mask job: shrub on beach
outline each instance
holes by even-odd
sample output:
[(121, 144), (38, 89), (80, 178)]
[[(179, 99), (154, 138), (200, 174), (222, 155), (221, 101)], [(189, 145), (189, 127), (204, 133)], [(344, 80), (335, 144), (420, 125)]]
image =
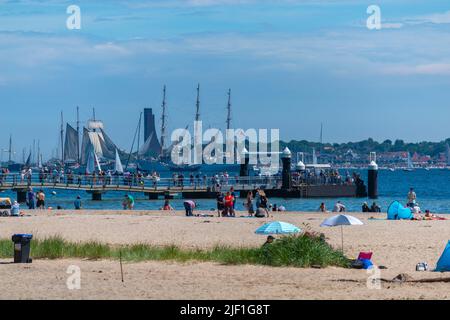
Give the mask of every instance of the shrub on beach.
[(317, 236), (309, 234), (303, 234), (298, 236), (290, 236), (282, 237), (271, 244), (261, 248), (260, 253), (259, 261), (261, 264), (273, 266), (288, 266), (306, 268), (306, 267), (317, 266), (324, 267), (328, 266), (349, 267), (349, 261), (341, 252), (334, 249), (324, 240)]

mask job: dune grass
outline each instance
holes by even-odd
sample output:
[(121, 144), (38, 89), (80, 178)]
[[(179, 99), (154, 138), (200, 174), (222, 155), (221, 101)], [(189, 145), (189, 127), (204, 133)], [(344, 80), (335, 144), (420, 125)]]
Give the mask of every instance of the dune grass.
[[(51, 259), (76, 258), (96, 260), (105, 259), (117, 260), (121, 255), (124, 262), (155, 261), (174, 261), (178, 262), (197, 261), (209, 261), (229, 265), (241, 265), (246, 264), (276, 266), (276, 267), (287, 266), (306, 268), (316, 265), (323, 267), (331, 266), (348, 267), (350, 261), (340, 252), (335, 250), (319, 237), (308, 235), (282, 237), (272, 244), (261, 247), (236, 248), (223, 246), (217, 246), (209, 250), (193, 249), (183, 249), (174, 245), (166, 246), (154, 246), (146, 244), (141, 244), (122, 246), (116, 246), (94, 242), (77, 243), (66, 241), (62, 237), (56, 236), (44, 239), (34, 239), (31, 244), (31, 258), (36, 259)], [(0, 240), (0, 258), (13, 258), (13, 243), (9, 240)]]

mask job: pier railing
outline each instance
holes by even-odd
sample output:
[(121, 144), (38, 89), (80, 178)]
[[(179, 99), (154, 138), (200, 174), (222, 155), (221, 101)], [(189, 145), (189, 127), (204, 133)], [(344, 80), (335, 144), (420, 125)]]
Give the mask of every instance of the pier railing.
[(143, 177), (132, 175), (106, 175), (102, 176), (96, 175), (52, 174), (34, 174), (30, 175), (14, 174), (0, 174), (0, 188), (5, 189), (21, 189), (31, 187), (36, 187), (49, 188), (54, 187), (70, 189), (97, 189), (101, 188), (114, 189), (131, 189), (134, 191), (154, 191), (175, 189), (188, 190), (204, 190), (209, 189), (215, 191), (233, 187), (240, 190), (250, 190), (258, 187), (271, 188), (279, 188), (281, 185), (281, 178), (277, 177), (208, 177), (182, 178), (178, 177), (174, 178)]
[[(253, 190), (257, 188), (270, 189), (279, 189), (282, 185), (282, 178), (278, 176), (232, 177), (203, 176), (201, 177), (185, 177), (165, 178), (130, 175), (106, 175), (102, 176), (96, 175), (52, 174), (43, 174), (42, 173), (29, 175), (17, 174), (0, 174), (0, 189), (25, 189), (30, 187), (53, 188), (66, 189), (99, 190), (103, 189), (112, 190), (128, 190), (138, 192), (159, 192), (175, 190), (193, 191), (198, 190), (222, 191), (229, 190), (232, 186), (237, 190)], [(336, 177), (322, 177), (318, 176), (305, 178), (293, 177), (292, 182), (292, 187), (299, 187), (307, 185), (323, 185), (352, 184)]]

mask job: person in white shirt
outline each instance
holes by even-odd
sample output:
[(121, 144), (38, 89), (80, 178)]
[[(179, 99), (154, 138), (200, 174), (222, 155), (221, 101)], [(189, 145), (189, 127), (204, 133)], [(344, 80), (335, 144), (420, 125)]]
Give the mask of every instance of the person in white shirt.
[(346, 210), (345, 204), (344, 206), (339, 200), (335, 205), (333, 209), (333, 212), (345, 212)]

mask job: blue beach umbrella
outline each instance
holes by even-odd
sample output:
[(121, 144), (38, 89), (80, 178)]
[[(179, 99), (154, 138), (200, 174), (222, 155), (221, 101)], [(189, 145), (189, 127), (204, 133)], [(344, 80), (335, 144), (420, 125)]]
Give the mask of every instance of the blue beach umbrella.
[(257, 234), (264, 235), (268, 235), (287, 234), (300, 233), (301, 231), (302, 230), (294, 225), (288, 223), (277, 221), (269, 223), (268, 223), (257, 229), (255, 233)]
[(337, 215), (327, 219), (319, 226), (324, 227), (328, 227), (341, 226), (341, 232), (342, 248), (342, 252), (344, 252), (344, 247), (343, 226), (346, 225), (363, 225), (363, 224), (360, 220), (355, 217), (349, 215), (345, 215), (341, 214), (342, 215)]

